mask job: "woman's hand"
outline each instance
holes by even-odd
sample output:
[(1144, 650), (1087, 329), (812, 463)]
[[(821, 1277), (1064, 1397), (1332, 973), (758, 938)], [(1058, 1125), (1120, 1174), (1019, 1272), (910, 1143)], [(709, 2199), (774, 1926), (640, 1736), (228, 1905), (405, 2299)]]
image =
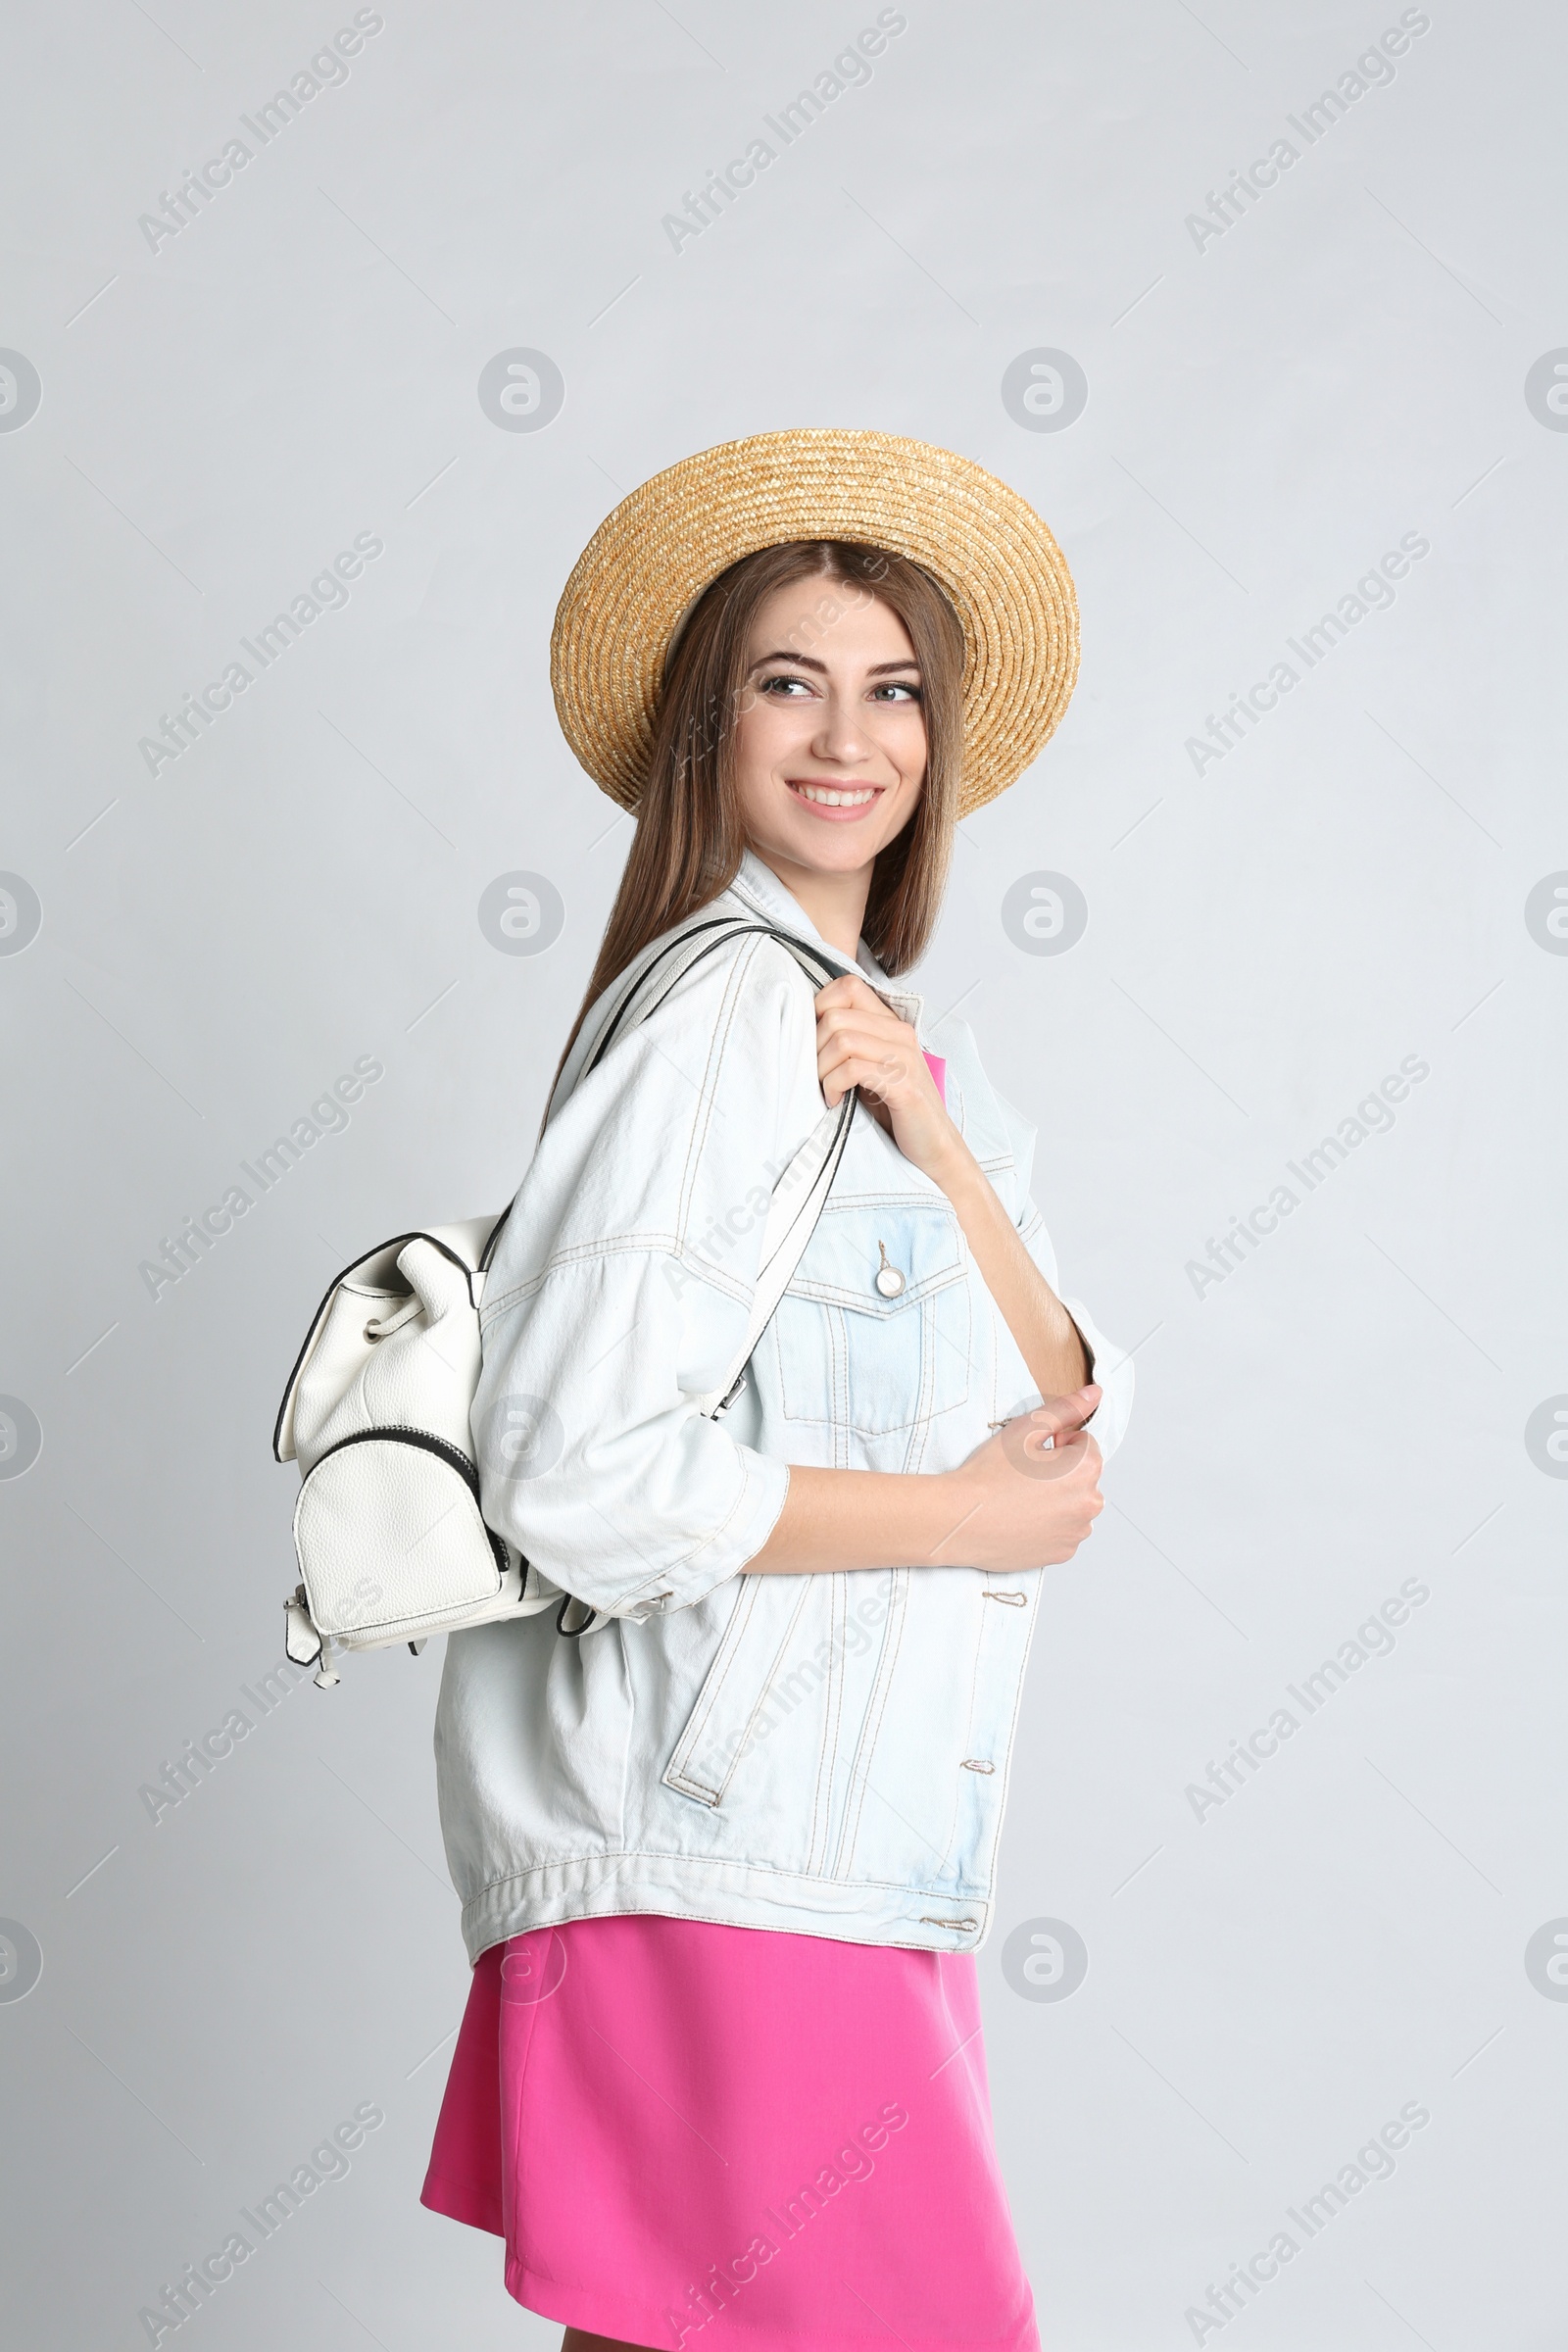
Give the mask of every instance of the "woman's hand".
[(1009, 1573), (1070, 1559), (1103, 1506), (1098, 1484), (1102, 1455), (1081, 1425), (1100, 1402), (1100, 1388), (1092, 1383), (1009, 1422), (956, 1469), (935, 1475), (792, 1466), (782, 1511), (763, 1547), (747, 1562), (747, 1573), (798, 1574), (900, 1566), (962, 1566)]
[(913, 1027), (897, 1016), (864, 980), (846, 975), (828, 984), (815, 996), (818, 1075), (830, 1108), (853, 1087), (859, 1087), (873, 1114), (888, 1129), (903, 1154), (936, 1183), (963, 1145), (947, 1111)]
[(1098, 1483), (1103, 1460), (1096, 1441), (1082, 1426), (1101, 1401), (1100, 1387), (1091, 1381), (1071, 1396), (1050, 1397), (1039, 1408), (1008, 1422), (955, 1471), (944, 1474), (939, 1484), (953, 1492), (956, 1524), (931, 1552), (932, 1560), (1004, 1571), (1058, 1564), (1071, 1558), (1104, 1506)]

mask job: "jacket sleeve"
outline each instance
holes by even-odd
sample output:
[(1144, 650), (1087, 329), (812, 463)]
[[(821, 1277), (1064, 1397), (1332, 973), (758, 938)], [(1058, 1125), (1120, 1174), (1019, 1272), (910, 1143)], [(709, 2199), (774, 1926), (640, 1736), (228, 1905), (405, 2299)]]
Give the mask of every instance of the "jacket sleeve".
[(617, 1042), (552, 1118), (519, 1192), (487, 1281), (481, 1315), (483, 1362), (472, 1417), (484, 1517), (556, 1584), (595, 1607), (636, 1618), (692, 1604), (741, 1569), (765, 1544), (788, 1492), (788, 1465), (736, 1442), (697, 1402), (722, 1383), (744, 1340), (771, 1187), (820, 1114), (810, 984), (781, 949), (756, 940), (697, 966), (649, 1019)]

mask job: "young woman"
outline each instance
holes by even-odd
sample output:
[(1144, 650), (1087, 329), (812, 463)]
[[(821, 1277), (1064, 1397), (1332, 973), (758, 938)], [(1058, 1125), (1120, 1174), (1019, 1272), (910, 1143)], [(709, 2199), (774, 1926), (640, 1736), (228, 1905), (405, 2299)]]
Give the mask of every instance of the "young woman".
[[(558, 710), (582, 763), (639, 817), (623, 879), (539, 1145), (488, 1277), (475, 1431), (486, 1518), (593, 1619), (578, 1640), (547, 1613), (451, 1638), (436, 1731), (444, 1830), (474, 1972), (423, 2195), (427, 2206), (505, 2236), (511, 2294), (566, 2327), (565, 2352), (600, 2342), (678, 2349), (714, 2329), (760, 2352), (1035, 2346), (1039, 2339), (992, 2142), (973, 1953), (988, 1932), (1009, 1753), (1044, 1567), (1070, 1559), (1102, 1507), (1097, 1475), (1124, 1423), (1132, 1383), (1075, 1301), (1065, 1305), (1029, 1182), (1033, 1131), (989, 1086), (964, 1023), (922, 1024), (921, 1001), (893, 985), (932, 933), (957, 814), (1011, 783), (1060, 716), (1077, 660), (1071, 582), (1049, 531), (1006, 486), (954, 455), (872, 433), (794, 432), (726, 446), (656, 476), (596, 533), (562, 600), (553, 651)], [(853, 1088), (858, 1097), (827, 1203), (728, 1410), (703, 1409), (745, 1339), (771, 1190), (803, 1143)], [(645, 1020), (616, 1022), (661, 942), (731, 919)], [(771, 932), (790, 933), (835, 975), (818, 988)]]

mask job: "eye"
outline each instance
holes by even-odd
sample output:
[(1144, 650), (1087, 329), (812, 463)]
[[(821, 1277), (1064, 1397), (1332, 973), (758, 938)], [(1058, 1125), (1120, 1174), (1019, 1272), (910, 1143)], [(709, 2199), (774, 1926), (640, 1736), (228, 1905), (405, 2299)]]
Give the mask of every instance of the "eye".
[(884, 681), (872, 690), (872, 699), (903, 700), (919, 704), (923, 699), (923, 690), (919, 685), (894, 681)]
[(768, 695), (773, 699), (795, 699), (796, 693), (809, 695), (811, 690), (808, 680), (788, 673), (777, 673), (760, 682), (759, 694)]

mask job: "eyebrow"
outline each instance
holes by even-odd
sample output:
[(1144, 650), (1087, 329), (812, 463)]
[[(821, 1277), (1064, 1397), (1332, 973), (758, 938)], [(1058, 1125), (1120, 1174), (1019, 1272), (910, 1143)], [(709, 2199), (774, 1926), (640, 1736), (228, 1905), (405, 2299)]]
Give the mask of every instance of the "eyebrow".
[[(759, 656), (752, 667), (760, 667), (772, 661), (786, 662), (826, 674), (826, 664), (816, 658), (800, 654), (784, 648)], [(875, 676), (902, 670), (918, 670), (921, 665), (913, 657), (870, 666), (867, 675)]]

